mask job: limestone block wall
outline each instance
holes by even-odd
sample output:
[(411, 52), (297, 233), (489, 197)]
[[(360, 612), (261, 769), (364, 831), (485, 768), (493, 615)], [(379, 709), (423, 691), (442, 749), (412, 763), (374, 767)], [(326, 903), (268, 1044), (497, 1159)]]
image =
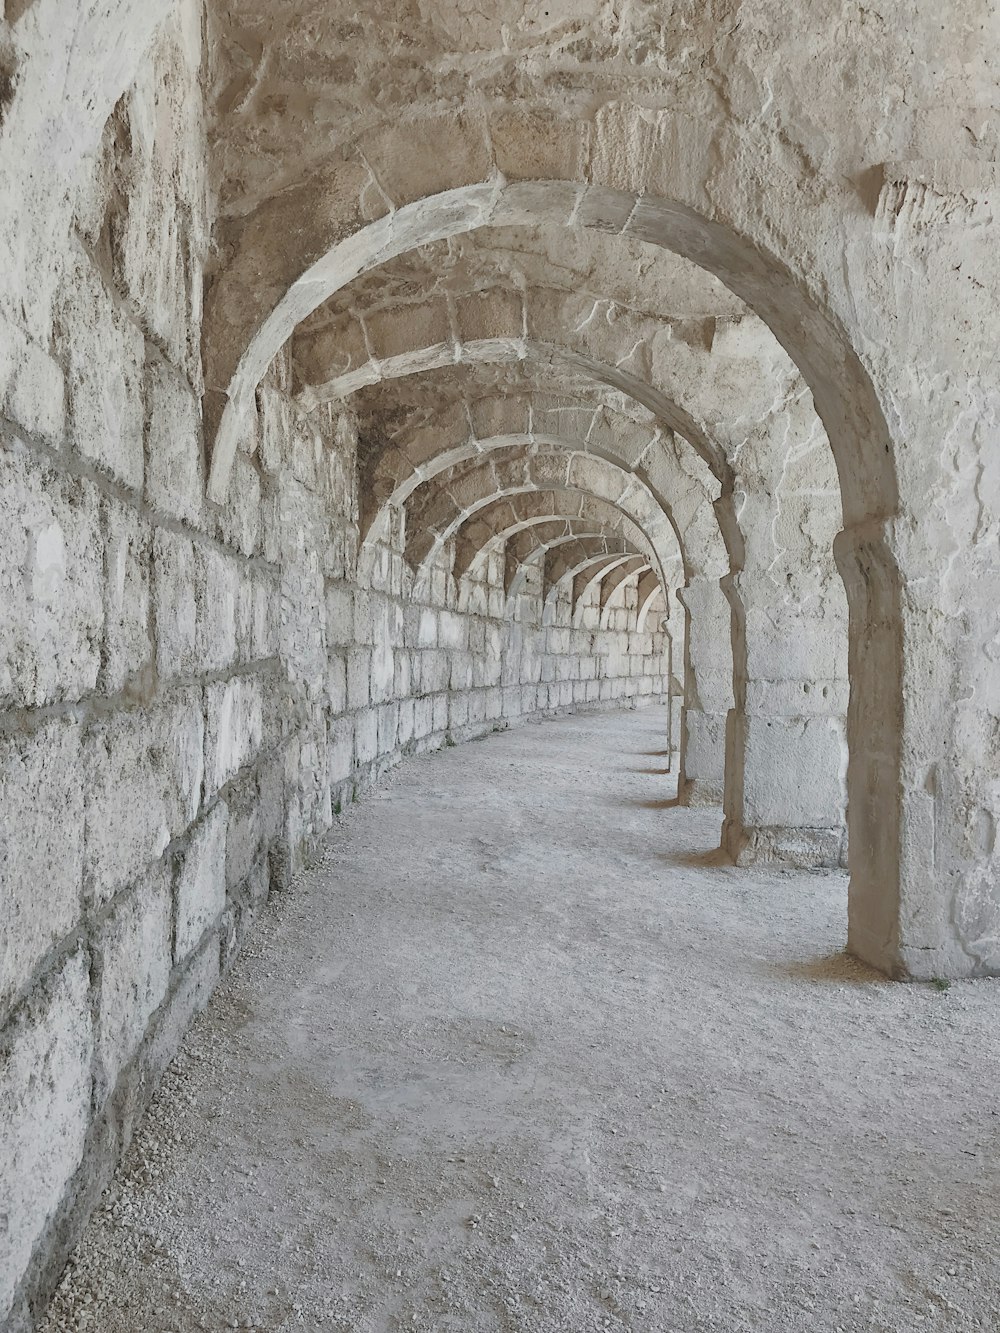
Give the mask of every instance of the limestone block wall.
[(165, 1066), (233, 955), (257, 906), (307, 861), (340, 809), (405, 754), (463, 739), (553, 708), (649, 701), (665, 692), (670, 662), (663, 633), (638, 633), (634, 589), (622, 588), (602, 630), (593, 605), (575, 628), (567, 587), (544, 604), (537, 572), (511, 607), (505, 598), (503, 553), (492, 553), (456, 582), (450, 546), (418, 577), (403, 562), (404, 532), (359, 560), (356, 429), (332, 404), (307, 416), (291, 402), (288, 358), (279, 356), (258, 394), (258, 412), (239, 449), (227, 503), (207, 503), (200, 318), (210, 219), (201, 92), (200, 5), (179, 0), (136, 79), (117, 107), (79, 186), (73, 229), (49, 258), (59, 276), (47, 338), (30, 321), (3, 340), (16, 362), (3, 367), (0, 407), (0, 1328), (29, 1329)]
[[(403, 755), (457, 742), (514, 724), (535, 714), (582, 706), (598, 707), (648, 703), (667, 696), (668, 676), (663, 634), (636, 633), (636, 607), (620, 607), (621, 628), (602, 630), (572, 629), (569, 591), (558, 590), (552, 624), (542, 624), (542, 597), (527, 592), (520, 595), (517, 620), (504, 615), (503, 558), (496, 553), (456, 588), (443, 566), (435, 569), (419, 584), (412, 598), (355, 584), (328, 583), (331, 689), (329, 731), (329, 768), (334, 808)], [(343, 627), (350, 624), (354, 638), (348, 639)]]
[(199, 9), (185, 0), (162, 30), (136, 83), (118, 105), (80, 191), (73, 230), (52, 260), (60, 270), (50, 337), (4, 340), (19, 356), (0, 420), (0, 1225), (0, 1327), (28, 1327), (33, 1304), (48, 1290), (162, 1070), (231, 954), (247, 916), (283, 871), (286, 714), (279, 651), (280, 564), (262, 548), (263, 498), (243, 492), (223, 510), (205, 504), (199, 319), (207, 233)]

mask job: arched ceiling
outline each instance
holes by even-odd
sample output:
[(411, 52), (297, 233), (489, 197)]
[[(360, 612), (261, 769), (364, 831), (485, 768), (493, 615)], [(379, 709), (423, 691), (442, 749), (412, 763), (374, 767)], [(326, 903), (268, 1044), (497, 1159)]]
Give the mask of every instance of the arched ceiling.
[[(646, 102), (651, 120), (659, 107), (672, 106), (691, 121), (695, 142), (710, 149), (721, 107), (734, 117), (781, 128), (790, 153), (822, 170), (878, 159), (916, 129), (913, 113), (887, 129), (878, 114), (884, 89), (909, 85), (914, 106), (934, 106), (942, 140), (977, 98), (980, 107), (996, 106), (996, 74), (983, 48), (985, 34), (970, 14), (958, 14), (944, 44), (936, 14), (907, 3), (904, 38), (874, 10), (850, 11), (855, 39), (831, 45), (829, 29), (808, 6), (790, 7), (776, 24), (772, 6), (729, 0), (666, 0), (657, 4), (609, 4), (604, 0), (500, 0), (480, 6), (419, 0), (383, 0), (363, 6), (338, 0), (284, 0), (279, 14), (270, 0), (210, 0), (209, 19), (215, 152), (223, 210), (243, 214), (292, 175), (291, 148), (297, 169), (318, 165), (329, 142), (351, 142), (366, 128), (385, 119), (401, 123), (426, 104), (490, 106), (529, 96), (575, 115), (593, 115), (613, 98)], [(963, 74), (960, 97), (942, 95)], [(402, 154), (417, 152), (412, 138), (399, 146)], [(835, 32), (846, 31), (847, 14)]]
[(488, 359), (484, 342), (497, 341), (496, 356), (526, 357), (528, 345), (558, 349), (569, 364), (574, 356), (615, 369), (644, 382), (646, 395), (662, 389), (676, 409), (677, 429), (690, 420), (695, 448), (707, 437), (730, 459), (761, 419), (780, 409), (786, 398), (805, 392), (799, 373), (766, 325), (707, 271), (659, 247), (619, 238), (617, 247), (599, 231), (574, 235), (567, 254), (559, 255), (558, 236), (566, 230), (541, 226), (522, 230), (487, 228), (403, 255), (350, 284), (297, 327), (292, 352), (302, 399), (307, 405), (328, 397), (346, 396), (362, 384), (409, 373), (428, 364)]
[[(688, 572), (719, 578), (730, 564), (713, 505), (721, 491), (705, 464), (687, 447), (641, 412), (633, 416), (587, 397), (586, 385), (575, 392), (566, 385), (560, 395), (533, 393), (534, 381), (517, 372), (506, 386), (493, 383), (478, 397), (479, 377), (469, 380), (466, 367), (440, 378), (438, 372), (398, 383), (390, 392), (384, 386), (359, 393), (359, 449), (365, 493), (374, 506), (362, 518), (362, 533), (377, 537), (388, 521), (378, 514), (407, 501), (442, 474), (494, 456), (507, 459), (545, 452), (562, 460), (568, 453), (626, 470), (637, 486), (653, 495), (660, 517), (658, 527), (668, 526)], [(418, 512), (408, 505), (408, 530), (412, 530)]]
[(587, 494), (564, 491), (538, 491), (503, 497), (486, 506), (464, 525), (456, 545), (453, 573), (459, 578), (490, 550), (503, 547), (507, 555), (509, 577), (513, 577), (517, 567), (541, 550), (582, 536), (615, 535), (630, 543), (633, 548), (654, 556), (653, 548), (639, 525), (609, 502)]
[(415, 493), (407, 503), (406, 556), (414, 568), (426, 562), (468, 522), (502, 498), (532, 493), (566, 492), (584, 497), (597, 495), (640, 529), (647, 543), (663, 566), (678, 554), (672, 527), (651, 492), (633, 475), (613, 463), (568, 450), (553, 450), (542, 454), (527, 450), (510, 450), (501, 455), (474, 460), (448, 468)]
[[(564, 454), (583, 490), (594, 484), (586, 459), (623, 469), (654, 505), (662, 564), (668, 527), (687, 574), (713, 578), (744, 568), (749, 524), (754, 559), (778, 580), (789, 566), (830, 562), (829, 538), (840, 526), (838, 482), (823, 423), (836, 418), (842, 450), (869, 451), (874, 485), (850, 497), (859, 510), (892, 496), (892, 465), (875, 445), (882, 419), (840, 330), (779, 259), (689, 205), (672, 149), (691, 41), (711, 52), (730, 0), (671, 6), (651, 24), (600, 4), (477, 13), (388, 0), (373, 12), (293, 0), (279, 27), (261, 0), (212, 7), (213, 143), (221, 213), (215, 270), (206, 301), (207, 425), (213, 444), (211, 494), (218, 500), (257, 383), (270, 357), (288, 339), (295, 394), (306, 411), (331, 401), (358, 415), (361, 537), (378, 543), (393, 529), (391, 513), (405, 508), (407, 557), (419, 564), (459, 533), (462, 523), (443, 520), (448, 507), (469, 517), (455, 493), (473, 474), (497, 496), (514, 493), (513, 472), (525, 459)], [(800, 491), (833, 516), (802, 537), (794, 530), (802, 506), (788, 502), (790, 467)], [(552, 41), (566, 41), (554, 98)], [(832, 366), (851, 384), (829, 388)], [(825, 72), (819, 82), (831, 98), (838, 89)]]

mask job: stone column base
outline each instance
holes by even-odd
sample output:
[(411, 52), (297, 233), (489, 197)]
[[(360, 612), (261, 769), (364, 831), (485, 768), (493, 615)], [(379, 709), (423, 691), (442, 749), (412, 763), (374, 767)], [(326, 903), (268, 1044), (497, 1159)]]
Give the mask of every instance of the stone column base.
[(843, 827), (746, 827), (728, 818), (723, 825), (722, 848), (738, 867), (773, 864), (794, 868), (847, 868), (847, 830)]
[(707, 713), (699, 709), (685, 708), (682, 718), (681, 753), (681, 765), (679, 770), (678, 801), (682, 806), (714, 806), (723, 804), (725, 789), (725, 742), (727, 713)]
[(678, 805), (694, 808), (719, 806), (723, 805), (724, 783), (714, 780), (693, 778), (682, 780), (678, 790)]

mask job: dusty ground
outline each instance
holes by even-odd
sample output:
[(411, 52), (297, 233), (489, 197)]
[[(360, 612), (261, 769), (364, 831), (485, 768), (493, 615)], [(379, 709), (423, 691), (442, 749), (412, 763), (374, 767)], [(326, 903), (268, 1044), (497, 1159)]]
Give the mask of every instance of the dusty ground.
[(719, 812), (670, 808), (659, 711), (553, 720), (407, 763), (382, 792), (350, 810), (332, 835), (326, 863), (270, 910), (240, 963), (190, 1038), (59, 1293), (45, 1328), (115, 1333), (208, 1329), (438, 1330), (756, 1332), (1000, 1329), (1000, 1192), (997, 982), (948, 989), (888, 985), (843, 958), (846, 880), (840, 875), (746, 873), (715, 864)]

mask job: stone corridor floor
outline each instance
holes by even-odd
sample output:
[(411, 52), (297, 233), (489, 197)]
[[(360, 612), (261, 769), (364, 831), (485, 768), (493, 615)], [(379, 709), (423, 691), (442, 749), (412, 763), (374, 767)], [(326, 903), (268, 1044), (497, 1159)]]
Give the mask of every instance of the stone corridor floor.
[(266, 910), (232, 973), (190, 1035), (68, 1273), (43, 1328), (122, 1333), (194, 1329), (461, 1330), (799, 1333), (1000, 1329), (1000, 1117), (996, 983), (908, 987), (886, 983), (843, 957), (847, 886), (844, 875), (741, 871), (717, 863), (719, 812), (674, 808), (663, 752), (664, 710), (655, 710), (552, 719), (410, 761), (337, 823), (323, 863)]

